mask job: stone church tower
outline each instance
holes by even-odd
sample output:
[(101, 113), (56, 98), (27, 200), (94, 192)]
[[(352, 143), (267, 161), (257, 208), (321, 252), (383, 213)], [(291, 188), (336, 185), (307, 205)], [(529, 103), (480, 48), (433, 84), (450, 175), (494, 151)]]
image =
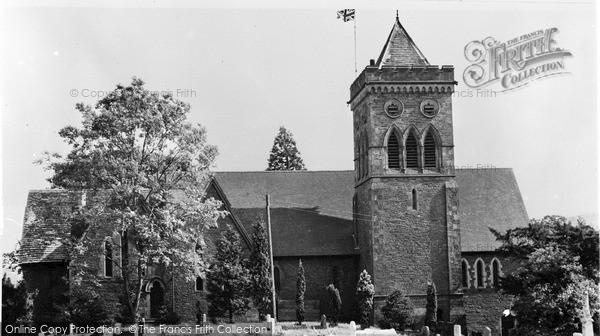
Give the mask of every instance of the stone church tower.
[(396, 289), (401, 289), (410, 296), (415, 306), (417, 315), (424, 315), (427, 284), (431, 280), (437, 286), (439, 319), (449, 321), (464, 315), (462, 307), (460, 233), (458, 190), (454, 173), (452, 107), (452, 94), (455, 83), (453, 66), (431, 66), (397, 18), (377, 62), (372, 60), (352, 84), (350, 104), (353, 112), (355, 177), (354, 215), (356, 243), (361, 249), (360, 270), (365, 269), (371, 274), (375, 287), (375, 315), (377, 319), (386, 296)]

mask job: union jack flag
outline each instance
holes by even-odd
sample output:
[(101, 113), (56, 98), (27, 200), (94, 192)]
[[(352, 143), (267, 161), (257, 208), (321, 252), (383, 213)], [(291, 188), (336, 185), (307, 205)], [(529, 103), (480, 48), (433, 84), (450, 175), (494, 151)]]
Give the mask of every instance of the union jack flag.
[(338, 19), (342, 19), (345, 22), (351, 21), (355, 19), (355, 9), (345, 9), (337, 12), (337, 17)]

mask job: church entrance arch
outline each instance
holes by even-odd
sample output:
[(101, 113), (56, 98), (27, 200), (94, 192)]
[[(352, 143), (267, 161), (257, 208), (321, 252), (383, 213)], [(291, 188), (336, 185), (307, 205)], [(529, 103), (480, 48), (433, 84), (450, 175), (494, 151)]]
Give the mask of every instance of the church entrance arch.
[(165, 289), (163, 283), (159, 279), (155, 279), (150, 282), (149, 290), (150, 294), (150, 318), (158, 318), (160, 310), (164, 304), (164, 299)]

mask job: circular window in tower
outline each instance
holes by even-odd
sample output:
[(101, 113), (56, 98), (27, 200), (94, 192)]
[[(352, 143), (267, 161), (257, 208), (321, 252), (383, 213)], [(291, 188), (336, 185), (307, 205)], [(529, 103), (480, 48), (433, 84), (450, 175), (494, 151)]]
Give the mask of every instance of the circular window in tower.
[(434, 99), (428, 98), (422, 101), (420, 105), (420, 109), (423, 115), (427, 117), (432, 118), (436, 116), (439, 111), (439, 104)]
[(384, 110), (387, 115), (392, 118), (396, 118), (399, 117), (402, 113), (404, 109), (403, 103), (396, 99), (391, 99), (387, 101), (386, 101), (384, 105)]

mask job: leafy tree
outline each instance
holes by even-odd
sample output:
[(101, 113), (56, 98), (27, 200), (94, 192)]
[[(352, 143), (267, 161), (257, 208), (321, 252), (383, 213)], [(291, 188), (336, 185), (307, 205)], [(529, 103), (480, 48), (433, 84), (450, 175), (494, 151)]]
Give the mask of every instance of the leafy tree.
[(589, 295), (594, 326), (597, 331), (600, 312), (600, 305), (598, 299), (598, 232), (581, 221), (576, 225), (567, 222), (565, 218), (560, 216), (547, 216), (540, 220), (532, 219), (527, 227), (508, 230), (504, 235), (494, 231), (497, 238), (502, 244), (499, 250), (513, 254), (521, 264), (518, 268), (500, 280), (499, 287), (502, 293), (513, 295), (515, 299), (513, 307), (518, 319), (517, 329), (520, 334), (540, 334), (549, 335), (570, 334), (578, 330), (583, 312), (583, 306), (586, 294)]
[(250, 256), (249, 268), (251, 273), (252, 285), (252, 289), (251, 293), (253, 297), (254, 303), (258, 310), (260, 320), (264, 320), (271, 307), (272, 295), (272, 289), (270, 265), (269, 247), (265, 228), (263, 221), (256, 221), (253, 226), (253, 233), (252, 238), (253, 250)]
[(267, 171), (282, 170), (306, 170), (305, 166), (298, 150), (294, 139), (292, 133), (288, 131), (285, 127), (281, 126), (277, 135), (274, 140), (274, 143), (269, 156)]
[(363, 328), (370, 325), (371, 321), (371, 314), (373, 307), (373, 300), (375, 291), (370, 276), (366, 270), (363, 270), (359, 276), (359, 280), (357, 284), (356, 295), (356, 299), (358, 304), (359, 316), (359, 322)]
[(393, 328), (397, 331), (402, 331), (414, 323), (414, 307), (409, 297), (406, 297), (402, 290), (395, 290), (387, 297), (384, 306), (381, 308), (382, 318), (379, 325), (383, 328)]
[(424, 325), (425, 325), (431, 328), (435, 328), (438, 319), (437, 314), (437, 295), (436, 290), (435, 283), (431, 281), (428, 284), (426, 299), (426, 309), (424, 321)]
[[(27, 304), (26, 300), (27, 296), (25, 284), (22, 280), (17, 282), (15, 286), (5, 272), (2, 278), (2, 317), (3, 325), (17, 325), (19, 321), (27, 315)], [(2, 335), (7, 334), (3, 328)]]
[[(66, 126), (58, 134), (72, 148), (66, 156), (47, 153), (41, 162), (54, 174), (48, 179), (52, 188), (87, 191), (92, 196), (86, 206), (70, 215), (75, 229), (72, 258), (77, 261), (78, 256), (98, 253), (89, 247), (97, 247), (99, 238), (110, 237), (114, 252), (122, 250), (122, 263), (113, 260), (117, 281), (121, 282), (123, 301), (131, 321), (140, 319), (140, 305), (147, 266), (154, 264), (174, 265), (178, 273), (191, 280), (206, 267), (197, 250), (203, 246), (203, 228), (214, 224), (223, 213), (219, 211), (220, 203), (211, 198), (205, 199), (203, 187), (208, 176), (208, 170), (217, 153), (216, 148), (207, 144), (205, 129), (185, 121), (191, 106), (173, 98), (171, 94), (160, 95), (144, 88), (144, 82), (134, 77), (130, 86), (119, 85), (93, 107), (80, 103), (75, 106), (82, 116), (82, 127)], [(98, 267), (87, 267), (84, 262), (74, 262), (76, 269), (75, 281), (97, 281)]]
[(305, 308), (304, 297), (306, 289), (305, 272), (301, 260), (299, 260), (298, 272), (297, 277), (296, 300), (296, 315), (299, 325), (302, 325), (302, 323), (305, 319)]
[(326, 287), (326, 289), (329, 295), (330, 301), (330, 321), (331, 326), (337, 326), (341, 312), (341, 307), (342, 303), (339, 291), (332, 283)]
[(228, 313), (229, 321), (232, 324), (234, 315), (243, 314), (249, 309), (250, 299), (246, 296), (248, 288), (250, 284), (249, 278), (250, 272), (245, 266), (243, 260), (241, 243), (235, 231), (229, 228), (217, 243), (217, 249), (215, 257), (215, 261), (210, 267), (207, 273), (207, 277), (208, 283), (207, 288), (209, 292), (207, 298), (210, 304), (210, 312), (212, 316), (224, 316)]

